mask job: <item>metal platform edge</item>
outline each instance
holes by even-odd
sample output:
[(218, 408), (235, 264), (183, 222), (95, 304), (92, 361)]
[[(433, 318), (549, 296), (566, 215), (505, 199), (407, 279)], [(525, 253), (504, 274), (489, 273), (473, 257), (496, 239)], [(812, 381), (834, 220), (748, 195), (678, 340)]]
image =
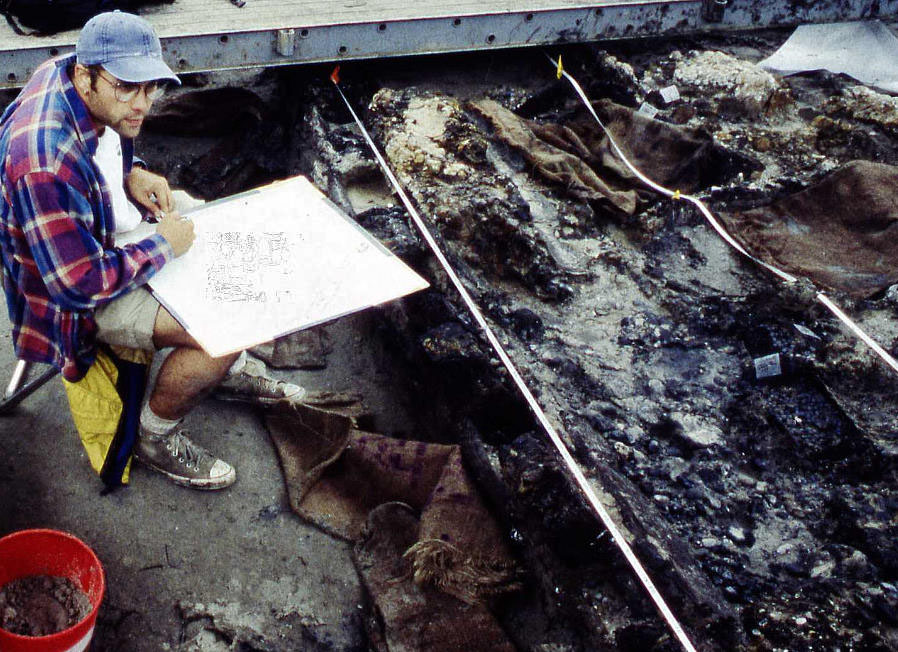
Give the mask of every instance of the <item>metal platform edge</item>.
[[(717, 22), (705, 20), (708, 0), (680, 0), (631, 2), (539, 11), (525, 10), (499, 13), (308, 26), (298, 23), (271, 30), (233, 31), (162, 38), (164, 57), (176, 72), (187, 73), (404, 56), (592, 42), (618, 39), (685, 34), (711, 30), (731, 30), (789, 26), (813, 22), (831, 22), (877, 18), (888, 21), (898, 16), (898, 0), (872, 0), (868, 1), (820, 0), (808, 3), (791, 0), (731, 0)], [(5, 73), (0, 88), (18, 88), (44, 59), (74, 50), (72, 44), (42, 45), (38, 38), (34, 47), (0, 51)]]

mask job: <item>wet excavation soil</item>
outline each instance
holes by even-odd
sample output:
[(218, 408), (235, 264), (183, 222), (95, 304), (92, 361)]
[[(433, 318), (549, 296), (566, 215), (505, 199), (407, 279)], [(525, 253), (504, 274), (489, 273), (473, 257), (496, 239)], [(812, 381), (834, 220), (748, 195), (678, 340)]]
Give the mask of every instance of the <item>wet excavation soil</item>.
[[(527, 153), (503, 140), (484, 109), (486, 100), (538, 125), (570, 126), (582, 115), (581, 103), (539, 50), (343, 65), (341, 85), (544, 409), (696, 645), (701, 650), (898, 650), (898, 560), (895, 375), (815, 301), (807, 283), (787, 286), (727, 246), (691, 205), (639, 191), (629, 212), (539, 172)], [(213, 101), (243, 107), (242, 112), (219, 110), (194, 142), (194, 157), (152, 148), (152, 133), (168, 133), (193, 115), (176, 98), (161, 107), (142, 153), (181, 185), (210, 199), (286, 175), (304, 173), (375, 236), (431, 281), (431, 289), (377, 310), (382, 330), (414, 383), (422, 428), (435, 441), (462, 442), (468, 463), (529, 573), (525, 593), (495, 608), (521, 649), (670, 651), (679, 647), (599, 521), (579, 495), (544, 434), (388, 186), (322, 67), (263, 72)], [(851, 159), (898, 165), (894, 101), (846, 77), (823, 73), (775, 78), (755, 65), (785, 41), (789, 32), (769, 31), (566, 48), (563, 61), (591, 98), (635, 109), (647, 101), (659, 110), (654, 120), (706, 137), (714, 168), (696, 176), (694, 189), (716, 214), (761, 206), (806, 187)], [(830, 295), (888, 350), (898, 349), (895, 287), (862, 299)], [(754, 360), (779, 353), (782, 373), (759, 380)], [(197, 76), (181, 92), (199, 98), (207, 81)], [(680, 98), (667, 103), (660, 91), (675, 85)]]
[(40, 575), (25, 577), (9, 582), (0, 588), (0, 628), (15, 634), (38, 637), (57, 633), (75, 625), (90, 614), (91, 606), (89, 598), (69, 578)]

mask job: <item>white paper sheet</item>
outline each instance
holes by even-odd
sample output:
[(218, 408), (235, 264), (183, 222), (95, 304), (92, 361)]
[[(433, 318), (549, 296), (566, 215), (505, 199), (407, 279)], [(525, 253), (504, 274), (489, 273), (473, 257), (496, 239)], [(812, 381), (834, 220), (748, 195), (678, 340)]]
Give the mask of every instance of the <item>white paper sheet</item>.
[(887, 26), (877, 20), (839, 23), (805, 25), (799, 26), (786, 42), (771, 56), (759, 63), (760, 67), (771, 72), (787, 75), (816, 70), (825, 70), (848, 75), (867, 85), (889, 93), (898, 93), (898, 39)]
[[(213, 357), (244, 349), (292, 332), (426, 288), (428, 283), (370, 236), (322, 195), (306, 178), (294, 178), (196, 208), (188, 214), (195, 227), (197, 238), (189, 252), (166, 265), (148, 284), (154, 295)], [(137, 230), (116, 236), (119, 245), (140, 240), (156, 228), (145, 223)]]

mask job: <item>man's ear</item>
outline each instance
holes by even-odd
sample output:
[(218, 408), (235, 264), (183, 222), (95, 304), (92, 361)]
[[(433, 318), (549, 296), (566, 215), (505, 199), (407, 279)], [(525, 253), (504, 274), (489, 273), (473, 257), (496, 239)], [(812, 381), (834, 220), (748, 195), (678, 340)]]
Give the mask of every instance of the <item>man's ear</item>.
[(73, 69), (73, 83), (76, 89), (83, 98), (90, 94), (91, 87), (91, 79), (89, 70), (84, 65), (76, 63)]

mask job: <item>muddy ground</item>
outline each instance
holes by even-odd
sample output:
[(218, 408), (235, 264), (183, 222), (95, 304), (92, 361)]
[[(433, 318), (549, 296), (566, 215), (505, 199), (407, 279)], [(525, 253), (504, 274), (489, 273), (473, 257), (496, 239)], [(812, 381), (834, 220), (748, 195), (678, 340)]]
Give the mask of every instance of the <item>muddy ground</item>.
[[(624, 217), (540, 177), (470, 104), (487, 98), (537, 123), (566, 123), (580, 103), (540, 50), (343, 65), (343, 87), (544, 408), (700, 650), (890, 650), (898, 648), (898, 549), (895, 513), (895, 376), (818, 305), (804, 285), (789, 288), (731, 250), (688, 204), (648, 197)], [(305, 173), (338, 204), (432, 282), (433, 289), (371, 312), (373, 326), (362, 333), (402, 381), (403, 404), (414, 406), (407, 431), (434, 441), (462, 442), (470, 468), (507, 531), (527, 575), (524, 592), (493, 607), (518, 647), (536, 650), (671, 650), (679, 648), (617, 550), (564, 473), (553, 450), (387, 186), (329, 80), (330, 67), (307, 67), (241, 75), (190, 76), (138, 143), (142, 155), (178, 185), (210, 199), (291, 174)], [(806, 186), (846, 161), (863, 159), (898, 165), (893, 99), (826, 72), (776, 79), (754, 65), (786, 40), (788, 32), (764, 32), (565, 47), (564, 63), (593, 100), (608, 98), (633, 109), (647, 101), (659, 109), (656, 120), (705, 130), (728, 156), (698, 191), (715, 212), (761, 205)], [(861, 301), (832, 294), (886, 349), (898, 349), (893, 288)], [(307, 649), (357, 649), (375, 645), (359, 633), (362, 619), (346, 617), (336, 633), (309, 643)], [(774, 352), (788, 356), (787, 372), (771, 380), (757, 380), (752, 360)], [(306, 649), (301, 645), (245, 635), (231, 640), (232, 649)], [(666, 104), (658, 90), (676, 85), (681, 99)], [(343, 333), (353, 323), (328, 326)]]
[[(449, 254), (549, 415), (559, 428), (697, 644), (704, 649), (891, 649), (895, 647), (894, 479), (894, 376), (800, 288), (789, 288), (733, 253), (693, 209), (659, 197), (648, 201), (624, 218), (536, 175), (520, 152), (502, 144), (471, 102), (487, 98), (541, 124), (573, 121), (579, 101), (539, 51), (343, 69), (344, 84), (419, 210), (430, 219)], [(675, 645), (593, 515), (577, 499), (550, 448), (444, 278), (393, 201), (370, 197), (380, 178), (349, 118), (326, 85), (319, 91), (312, 85), (304, 120), (314, 177), (339, 203), (354, 205), (357, 218), (430, 278), (440, 290), (419, 295), (383, 312), (401, 355), (414, 364), (421, 393), (441, 397), (433, 416), (472, 420), (508, 494), (495, 498), (521, 536), (521, 555), (546, 562), (534, 571), (545, 607), (574, 637), (558, 641), (586, 649), (675, 649)], [(568, 67), (593, 100), (608, 98), (634, 109), (647, 100), (661, 110), (656, 119), (705, 130), (731, 154), (700, 190), (715, 212), (757, 206), (804, 187), (843, 163), (857, 158), (896, 164), (892, 99), (828, 72), (776, 79), (754, 65), (786, 39), (786, 33), (768, 32), (708, 38), (607, 44), (564, 52)], [(895, 347), (894, 297), (885, 291), (864, 302), (835, 296), (887, 348)], [(790, 356), (790, 370), (770, 383), (755, 378), (752, 359), (776, 352)], [(657, 91), (675, 85), (682, 99), (666, 105)], [(449, 427), (434, 436), (457, 441), (462, 430)]]

